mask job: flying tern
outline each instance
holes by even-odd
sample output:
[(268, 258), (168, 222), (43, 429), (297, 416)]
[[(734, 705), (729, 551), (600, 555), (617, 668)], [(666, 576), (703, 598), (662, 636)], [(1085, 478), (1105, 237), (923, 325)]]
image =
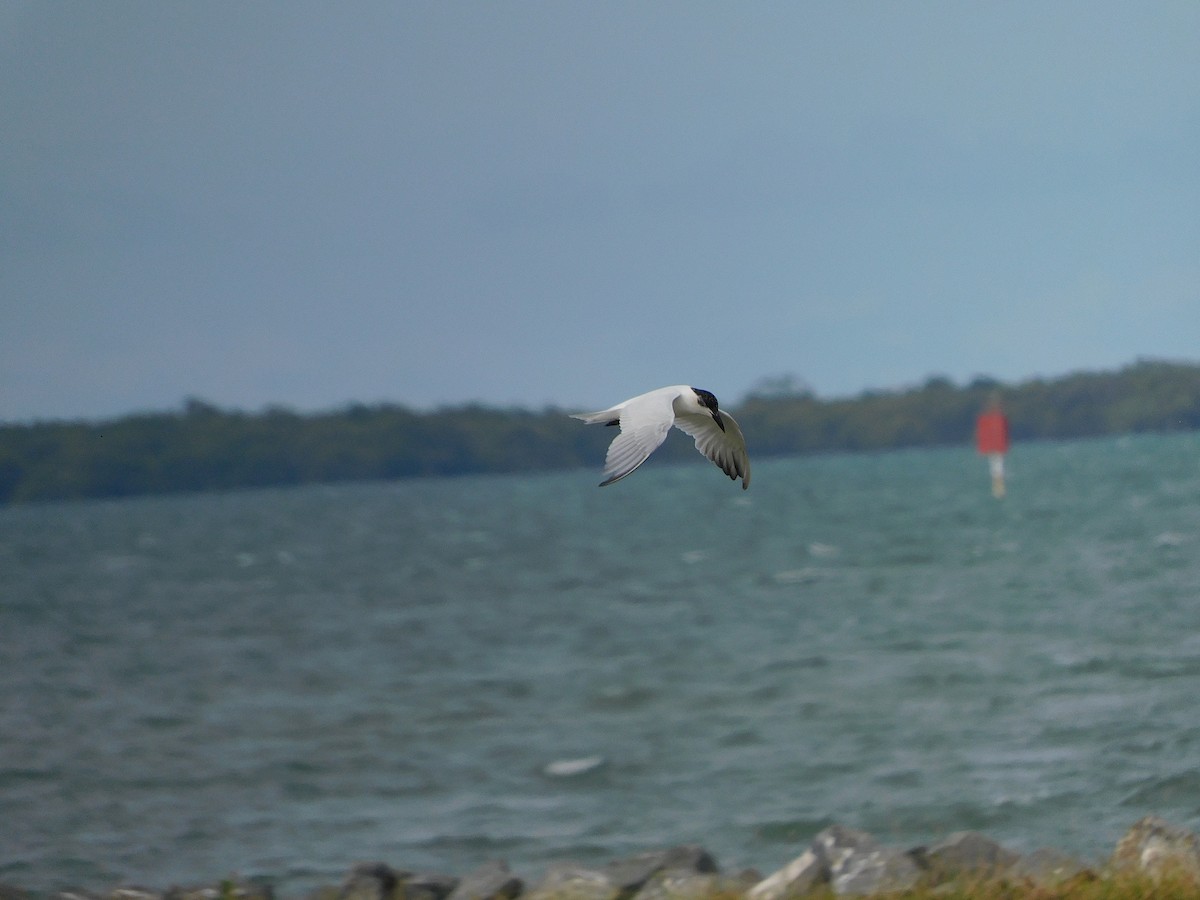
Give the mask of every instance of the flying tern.
[(750, 465), (743, 434), (732, 416), (719, 410), (717, 400), (712, 393), (683, 384), (660, 388), (632, 398), (602, 411), (572, 415), (588, 424), (620, 425), (620, 433), (611, 443), (606, 454), (603, 487), (620, 480), (635, 471), (663, 442), (672, 425), (693, 437), (698, 451), (718, 466), (734, 481), (741, 476), (743, 489), (747, 489), (750, 479)]

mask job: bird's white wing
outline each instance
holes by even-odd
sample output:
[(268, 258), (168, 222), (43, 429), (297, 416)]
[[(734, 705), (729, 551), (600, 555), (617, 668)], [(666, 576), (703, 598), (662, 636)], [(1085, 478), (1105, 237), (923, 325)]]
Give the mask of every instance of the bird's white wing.
[(665, 439), (675, 418), (672, 403), (675, 396), (661, 389), (632, 399), (621, 406), (619, 420), (621, 432), (611, 443), (606, 454), (604, 474), (605, 479), (600, 486), (607, 486), (634, 472)]
[(721, 429), (710, 415), (690, 414), (676, 416), (674, 425), (693, 437), (698, 451), (718, 466), (733, 480), (742, 477), (743, 490), (747, 489), (750, 479), (750, 465), (744, 437), (739, 426), (731, 415), (722, 411), (720, 413), (726, 429)]

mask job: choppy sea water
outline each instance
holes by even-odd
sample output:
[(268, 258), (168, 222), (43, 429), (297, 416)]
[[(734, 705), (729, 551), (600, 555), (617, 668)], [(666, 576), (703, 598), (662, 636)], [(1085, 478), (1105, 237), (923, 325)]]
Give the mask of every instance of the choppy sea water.
[(1200, 434), (1020, 445), (1011, 453), (1008, 497), (992, 499), (984, 463), (966, 448), (757, 461), (748, 493), (701, 460), (674, 467), (649, 463), (627, 481), (598, 491), (599, 471), (363, 485), (0, 508), (0, 880), (34, 889), (209, 882), (232, 873), (272, 878), (285, 896), (339, 880), (354, 861), (377, 858), (407, 868), (461, 873), (498, 856), (532, 879), (554, 860), (593, 862), (681, 842), (702, 843), (725, 869), (776, 869), (834, 820), (907, 846), (973, 827), (1023, 851), (1049, 844), (1095, 860), (1107, 854), (1126, 827), (1148, 811), (1196, 828), (1200, 805)]

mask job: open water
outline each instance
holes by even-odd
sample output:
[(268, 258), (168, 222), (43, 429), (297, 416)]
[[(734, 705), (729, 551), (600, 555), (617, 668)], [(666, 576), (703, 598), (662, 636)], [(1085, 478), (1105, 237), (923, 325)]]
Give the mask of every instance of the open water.
[(598, 491), (596, 470), (0, 508), (0, 880), (33, 889), (210, 882), (232, 873), (272, 878), (285, 896), (338, 880), (356, 860), (379, 859), (400, 867), (461, 873), (498, 856), (532, 879), (554, 860), (593, 862), (682, 842), (702, 843), (725, 869), (780, 867), (823, 826), (838, 821), (902, 846), (932, 841), (956, 829), (979, 829), (1023, 852), (1048, 844), (1096, 861), (1145, 812), (1196, 828), (1200, 811), (1200, 435), (1019, 445), (1011, 455), (1008, 497), (991, 498), (985, 464), (967, 448), (755, 461), (752, 489), (744, 493), (703, 460), (674, 467), (650, 463), (627, 481)]

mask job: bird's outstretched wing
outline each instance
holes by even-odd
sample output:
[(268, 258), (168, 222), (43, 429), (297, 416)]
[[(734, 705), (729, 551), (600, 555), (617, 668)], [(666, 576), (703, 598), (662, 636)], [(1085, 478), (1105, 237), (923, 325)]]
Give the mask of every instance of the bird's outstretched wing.
[(750, 481), (750, 464), (744, 438), (740, 428), (732, 416), (721, 410), (720, 415), (725, 426), (723, 431), (710, 415), (689, 414), (677, 416), (674, 423), (676, 427), (693, 437), (698, 451), (714, 463), (732, 479), (742, 478), (743, 490), (747, 489)]
[(674, 416), (672, 405), (673, 396), (662, 391), (654, 391), (626, 402), (619, 410), (620, 433), (611, 443), (606, 454), (604, 474), (605, 479), (600, 486), (607, 486), (631, 474), (663, 443), (670, 429)]

